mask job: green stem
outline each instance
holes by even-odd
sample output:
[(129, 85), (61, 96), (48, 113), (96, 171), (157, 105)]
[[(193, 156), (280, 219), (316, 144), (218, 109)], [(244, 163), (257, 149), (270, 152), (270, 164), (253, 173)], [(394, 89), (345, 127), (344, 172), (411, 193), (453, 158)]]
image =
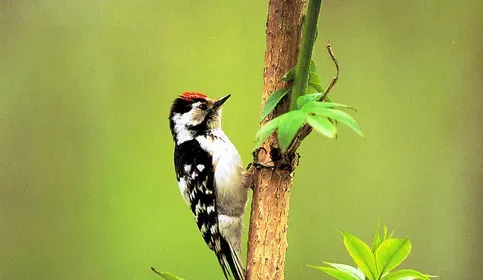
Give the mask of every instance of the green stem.
[(295, 110), (297, 107), (297, 98), (305, 93), (309, 78), (309, 68), (316, 35), (318, 18), (322, 0), (310, 0), (308, 7), (303, 29), (303, 33), (301, 45), (298, 55), (296, 68), (294, 85), (291, 96), (290, 110)]

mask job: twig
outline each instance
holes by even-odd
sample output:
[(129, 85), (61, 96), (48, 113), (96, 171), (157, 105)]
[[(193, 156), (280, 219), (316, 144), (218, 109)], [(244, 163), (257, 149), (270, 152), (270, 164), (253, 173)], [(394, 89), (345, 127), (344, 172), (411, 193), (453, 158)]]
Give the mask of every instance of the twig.
[(331, 47), (330, 42), (328, 42), (327, 47), (328, 52), (331, 58), (335, 65), (336, 69), (336, 76), (332, 78), (332, 79), (324, 94), (321, 98), (320, 101), (326, 100), (325, 99), (326, 97), (332, 88), (336, 83), (338, 81), (339, 75), (339, 65), (337, 60), (333, 52)]

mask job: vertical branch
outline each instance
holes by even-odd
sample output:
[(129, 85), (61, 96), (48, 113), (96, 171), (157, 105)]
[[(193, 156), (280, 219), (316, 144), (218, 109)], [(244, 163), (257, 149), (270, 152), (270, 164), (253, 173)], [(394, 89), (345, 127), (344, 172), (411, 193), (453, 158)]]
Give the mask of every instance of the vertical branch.
[(317, 29), (317, 24), (322, 0), (310, 0), (304, 26), (303, 35), (300, 52), (298, 53), (297, 64), (295, 75), (296, 76), (292, 93), (290, 109), (294, 111), (297, 107), (297, 98), (305, 93), (309, 78), (308, 74), (309, 70), (312, 53), (316, 37)]
[[(258, 156), (257, 161), (276, 165), (273, 169), (267, 168), (255, 169), (252, 176), (254, 188), (251, 216), (250, 220), (247, 265), (247, 279), (252, 280), (284, 280), (285, 259), (287, 247), (287, 226), (290, 194), (290, 190), (293, 180), (293, 171), (298, 162), (298, 154), (292, 153), (281, 156), (276, 138), (272, 135), (265, 142)], [(269, 4), (266, 35), (266, 46), (264, 76), (264, 82), (261, 108), (263, 108), (268, 96), (274, 91), (288, 86), (281, 78), (285, 73), (296, 65), (298, 51), (300, 44), (304, 0), (270, 0)], [(290, 102), (289, 97), (285, 97), (275, 110), (266, 120), (267, 121), (289, 110)]]

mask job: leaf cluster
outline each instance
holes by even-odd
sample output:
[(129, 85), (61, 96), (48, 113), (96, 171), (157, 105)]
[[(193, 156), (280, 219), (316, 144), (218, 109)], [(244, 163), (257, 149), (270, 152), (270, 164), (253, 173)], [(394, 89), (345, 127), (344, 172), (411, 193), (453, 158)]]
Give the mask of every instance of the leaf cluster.
[(327, 266), (319, 266), (307, 265), (310, 267), (322, 271), (335, 278), (341, 280), (430, 280), (430, 277), (436, 277), (427, 275), (412, 269), (404, 269), (392, 271), (406, 259), (411, 250), (411, 244), (408, 237), (402, 238), (393, 238), (394, 231), (388, 235), (386, 226), (384, 226), (383, 233), (380, 233), (379, 222), (375, 234), (371, 247), (360, 239), (347, 232), (341, 232), (345, 247), (357, 266), (355, 267), (349, 265), (343, 264), (324, 262)]
[[(352, 129), (358, 134), (363, 136), (361, 129), (355, 119), (345, 112), (337, 108), (344, 108), (355, 109), (346, 105), (333, 102), (326, 96), (327, 92), (320, 84), (320, 79), (316, 72), (315, 64), (312, 60), (309, 71), (309, 80), (304, 95), (297, 97), (297, 108), (279, 116), (266, 123), (256, 134), (256, 147), (260, 146), (270, 134), (277, 130), (277, 135), (280, 147), (283, 153), (287, 150), (299, 131), (304, 125), (308, 125), (316, 131), (329, 138), (335, 138), (337, 133), (336, 122), (343, 123)], [(292, 87), (275, 91), (268, 98), (262, 111), (261, 122), (273, 111), (282, 98), (292, 91)], [(294, 67), (281, 79), (287, 81), (291, 81), (296, 78), (296, 72)]]

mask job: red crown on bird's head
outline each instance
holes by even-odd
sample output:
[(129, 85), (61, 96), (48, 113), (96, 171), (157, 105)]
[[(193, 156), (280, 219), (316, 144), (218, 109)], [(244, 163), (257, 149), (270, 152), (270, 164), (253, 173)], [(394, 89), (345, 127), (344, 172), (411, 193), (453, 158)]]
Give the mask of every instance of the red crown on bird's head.
[(209, 98), (204, 94), (199, 92), (184, 92), (184, 93), (180, 95), (180, 99), (181, 97), (184, 100), (188, 100), (201, 99), (205, 99)]

